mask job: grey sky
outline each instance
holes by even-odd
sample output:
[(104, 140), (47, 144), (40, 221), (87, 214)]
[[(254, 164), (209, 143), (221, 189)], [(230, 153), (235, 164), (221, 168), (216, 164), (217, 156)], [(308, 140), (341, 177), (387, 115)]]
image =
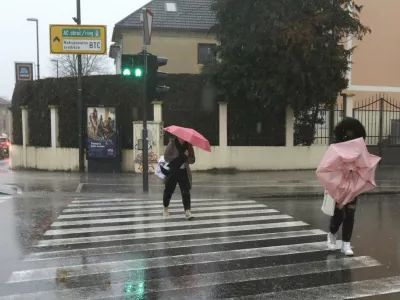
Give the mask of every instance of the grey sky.
[[(39, 18), (40, 56), (40, 63), (41, 77), (50, 77), (53, 73), (50, 60), (49, 39), (49, 24), (74, 24), (72, 17), (76, 16), (76, 0), (0, 0), (1, 4), (0, 17), (0, 39), (2, 45), (0, 49), (0, 96), (11, 100), (15, 82), (14, 61), (32, 62), (36, 62), (36, 32), (35, 23), (26, 21), (27, 17)], [(108, 37), (108, 49), (111, 42), (111, 37), (114, 24), (148, 2), (150, 0), (117, 0), (113, 1), (97, 0), (81, 0), (82, 20), (82, 24), (107, 25)], [(110, 71), (113, 71), (113, 60), (109, 59)]]

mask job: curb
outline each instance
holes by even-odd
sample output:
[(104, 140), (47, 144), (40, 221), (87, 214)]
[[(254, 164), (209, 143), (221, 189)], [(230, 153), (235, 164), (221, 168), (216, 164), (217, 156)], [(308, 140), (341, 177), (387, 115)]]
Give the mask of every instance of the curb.
[[(313, 198), (322, 197), (324, 193), (318, 192), (301, 192), (299, 193), (293, 192), (289, 193), (269, 194), (247, 195), (247, 198), (261, 199), (264, 198), (270, 199), (271, 198), (280, 198), (278, 199), (287, 198)], [(400, 194), (400, 190), (398, 191), (391, 190), (387, 191), (373, 191), (362, 194), (365, 196), (372, 196), (391, 195), (395, 195)]]

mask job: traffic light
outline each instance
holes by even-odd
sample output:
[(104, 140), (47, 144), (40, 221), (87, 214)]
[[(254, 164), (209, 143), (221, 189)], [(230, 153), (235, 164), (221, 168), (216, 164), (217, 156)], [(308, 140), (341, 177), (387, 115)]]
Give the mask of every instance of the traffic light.
[(122, 76), (137, 79), (143, 79), (145, 73), (144, 70), (144, 56), (141, 54), (137, 54), (135, 55), (122, 55), (121, 60), (121, 72)]
[(158, 71), (159, 67), (166, 66), (168, 62), (168, 58), (159, 57), (149, 54), (147, 60), (147, 74), (148, 72), (147, 81), (147, 94), (150, 101), (162, 99), (165, 94), (169, 91), (169, 87), (163, 84), (163, 80), (169, 75), (165, 72)]

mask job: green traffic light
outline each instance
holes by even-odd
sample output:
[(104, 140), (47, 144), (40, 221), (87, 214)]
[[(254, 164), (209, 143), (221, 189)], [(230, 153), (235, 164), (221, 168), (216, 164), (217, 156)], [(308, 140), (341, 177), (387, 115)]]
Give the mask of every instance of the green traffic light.
[(143, 70), (139, 68), (136, 68), (134, 71), (135, 77), (142, 77), (143, 73)]
[(123, 71), (123, 75), (126, 76), (131, 76), (131, 70), (127, 68), (128, 69), (124, 69)]

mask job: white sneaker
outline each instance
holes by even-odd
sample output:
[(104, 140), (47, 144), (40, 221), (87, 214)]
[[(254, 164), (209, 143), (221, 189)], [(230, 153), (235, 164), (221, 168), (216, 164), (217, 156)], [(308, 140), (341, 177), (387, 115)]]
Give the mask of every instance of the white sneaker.
[(166, 209), (164, 206), (163, 215), (165, 217), (169, 216), (169, 212), (167, 207)]
[(331, 251), (335, 251), (336, 249), (336, 239), (337, 239), (336, 235), (329, 232), (327, 236), (328, 248)]
[(343, 245), (341, 251), (347, 256), (354, 256), (354, 252), (353, 252), (351, 247), (350, 242), (343, 242)]
[(191, 212), (190, 210), (186, 210), (185, 213), (187, 221), (188, 220), (190, 220), (194, 218), (194, 217)]

